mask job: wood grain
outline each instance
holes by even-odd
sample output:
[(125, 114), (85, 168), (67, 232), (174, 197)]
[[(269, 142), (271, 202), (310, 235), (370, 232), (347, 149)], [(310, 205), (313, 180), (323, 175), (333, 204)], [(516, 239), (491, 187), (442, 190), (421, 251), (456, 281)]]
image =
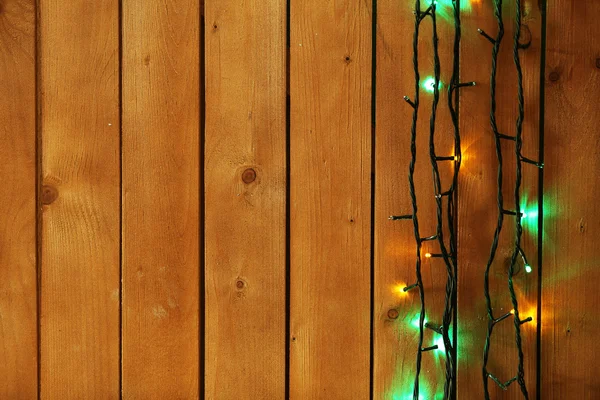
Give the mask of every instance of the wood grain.
[(223, 2), (206, 0), (206, 107), (205, 158), (206, 334), (206, 399), (276, 399), (285, 397), (286, 268), (286, 2), (281, 0)]
[(544, 207), (544, 235), (542, 307), (542, 335), (541, 386), (543, 399), (596, 399), (600, 390), (600, 380), (598, 376), (597, 337), (600, 333), (597, 317), (600, 300), (600, 282), (598, 234), (600, 230), (600, 207), (597, 200), (597, 190), (600, 180), (597, 172), (600, 167), (599, 132), (600, 111), (596, 102), (600, 91), (600, 50), (598, 46), (600, 3), (563, 0), (549, 3), (547, 21), (547, 56), (546, 61)]
[(361, 399), (369, 398), (370, 348), (370, 273), (371, 147), (371, 2), (354, 0), (327, 2), (312, 0), (291, 3), (290, 87), (291, 103), (290, 181), (291, 265), (291, 306), (290, 399), (350, 398)]
[(200, 117), (199, 46), (200, 16), (197, 2), (192, 0), (171, 0), (163, 2), (149, 2), (138, 0), (124, 2), (123, 9), (123, 246), (123, 398), (132, 399), (197, 398), (199, 394), (199, 205), (199, 135)]
[[(484, 291), (484, 273), (497, 221), (497, 160), (493, 134), (490, 124), (490, 80), (492, 44), (476, 32), (479, 27), (495, 38), (498, 29), (491, 2), (471, 3), (471, 10), (463, 16), (463, 37), (461, 49), (461, 81), (477, 81), (476, 87), (461, 90), (460, 104), (463, 157), (459, 186), (459, 217), (458, 348), (458, 394), (464, 397), (481, 397), (483, 393), (481, 370), (483, 363), (482, 356), (487, 330), (487, 318)], [(524, 79), (525, 115), (522, 135), (524, 156), (537, 160), (539, 156), (539, 94), (541, 42), (541, 12), (536, 3), (523, 2), (522, 15), (523, 43), (531, 38), (531, 47), (520, 51)], [(521, 187), (522, 206), (530, 216), (522, 220), (523, 226), (522, 246), (534, 271), (529, 274), (525, 273), (523, 265), (519, 259), (514, 280), (521, 318), (537, 315), (537, 242), (538, 168), (529, 164), (523, 164), (523, 179)], [(503, 9), (505, 32), (498, 59), (497, 94), (497, 107), (496, 116), (500, 132), (509, 135), (516, 135), (515, 123), (517, 116), (517, 78), (513, 57), (513, 42), (515, 11), (514, 2), (505, 2)], [(512, 310), (507, 282), (507, 274), (515, 238), (515, 218), (506, 215), (497, 253), (490, 272), (490, 291), (495, 318)], [(517, 375), (518, 362), (513, 322), (509, 319), (493, 328), (488, 370), (504, 382)], [(523, 349), (525, 357), (525, 379), (530, 398), (536, 398), (536, 321), (522, 326)], [(514, 142), (502, 141), (504, 209), (514, 210), (515, 158)], [(517, 382), (513, 383), (505, 393), (491, 380), (489, 385), (491, 398), (520, 399), (522, 395)]]
[[(412, 399), (418, 329), (412, 325), (419, 310), (418, 292), (398, 293), (404, 285), (414, 282), (415, 247), (411, 221), (387, 221), (388, 215), (411, 213), (407, 178), (412, 110), (401, 98), (414, 95), (412, 60), (413, 1), (377, 0), (375, 47), (371, 49), (373, 1), (290, 1), (290, 63), (286, 63), (286, 0), (206, 1), (180, 0), (161, 1), (0, 0), (0, 205), (0, 399), (46, 399), (280, 399), (327, 399)], [(600, 157), (596, 97), (600, 90), (599, 4), (558, 0), (549, 5), (545, 87), (545, 143), (542, 319), (522, 326), (526, 381), (531, 399), (595, 399), (600, 389), (595, 355), (600, 282), (598, 237), (600, 209), (595, 198)], [(489, 119), (490, 43), (476, 33), (479, 27), (494, 36), (497, 29), (491, 1), (462, 1), (461, 81), (477, 81), (477, 87), (461, 89), (460, 106), (463, 158), (459, 187), (458, 399), (482, 398), (481, 365), (487, 322), (482, 278), (496, 223), (496, 155)], [(543, 44), (540, 2), (523, 2), (524, 41), (532, 39), (531, 47), (521, 52), (525, 89), (524, 156), (539, 159), (540, 70)], [(527, 275), (519, 263), (515, 283), (523, 315), (536, 317), (539, 279), (537, 206), (539, 169), (524, 163), (522, 191), (525, 211), (523, 245), (534, 271)], [(517, 84), (512, 52), (514, 2), (504, 1), (505, 35), (499, 60), (497, 116), (502, 134), (514, 135), (517, 112)], [(431, 95), (423, 89), (418, 127), (416, 183), (422, 237), (433, 233), (436, 223), (428, 148)], [(491, 282), (492, 299), (496, 315), (510, 310), (506, 274), (514, 236), (514, 217), (506, 216)], [(494, 329), (489, 370), (504, 381), (515, 375), (517, 364), (513, 324), (508, 320)], [(423, 259), (428, 321), (439, 321), (443, 309), (445, 274), (440, 259)], [(423, 399), (441, 398), (444, 380), (444, 357), (438, 353), (424, 353), (421, 381)], [(450, 78), (453, 23), (447, 2), (437, 2), (443, 83)], [(437, 152), (452, 154), (451, 125), (443, 87), (438, 110)], [(505, 208), (513, 209), (515, 166), (513, 142), (503, 143)], [(423, 80), (432, 75), (431, 22), (422, 22), (419, 63)], [(522, 399), (516, 383), (505, 392), (490, 382), (493, 399)], [(540, 389), (536, 385), (536, 335), (541, 328)], [(286, 66), (289, 70), (290, 121), (286, 120)], [(452, 165), (442, 165), (442, 185), (448, 186)], [(372, 92), (372, 57), (376, 57), (376, 90)], [(436, 335), (426, 330), (424, 344), (433, 345)], [(286, 294), (286, 255), (289, 259), (289, 290)], [(422, 252), (437, 251), (436, 244), (428, 242)]]
[(0, 176), (3, 185), (0, 191), (0, 203), (2, 207), (0, 214), (0, 377), (0, 399), (29, 399), (37, 397), (37, 307), (36, 234), (36, 161), (35, 40), (35, 2), (30, 0), (17, 1), (7, 1), (0, 3), (0, 90)]
[[(375, 195), (375, 225), (374, 338), (374, 399), (397, 399), (412, 398), (416, 368), (419, 330), (418, 319), (420, 304), (418, 290), (402, 293), (402, 288), (415, 282), (416, 247), (412, 220), (388, 221), (388, 215), (412, 214), (408, 177), (410, 159), (410, 133), (413, 109), (402, 99), (405, 94), (414, 100), (414, 73), (413, 64), (414, 2), (386, 1), (377, 2), (377, 55)], [(415, 178), (420, 233), (423, 238), (435, 234), (437, 223), (429, 147), (429, 122), (433, 97), (421, 84), (419, 115), (417, 130), (417, 158)], [(442, 84), (436, 122), (436, 152), (443, 156), (453, 155), (452, 123), (447, 105), (446, 85), (452, 74), (453, 25), (449, 19), (452, 8), (441, 4), (437, 11), (437, 30), (440, 38), (439, 49)], [(444, 306), (446, 270), (442, 259), (423, 257), (426, 252), (440, 253), (439, 243), (427, 241), (422, 248), (422, 267), (427, 320), (441, 325)], [(444, 388), (445, 372), (443, 352), (423, 353), (420, 381), (420, 395), (424, 398), (441, 398)], [(421, 23), (419, 38), (419, 63), (422, 84), (433, 75), (432, 19), (428, 18)], [(443, 191), (447, 190), (452, 182), (453, 162), (439, 163)], [(427, 328), (424, 333), (424, 347), (434, 345), (439, 336)]]
[(119, 397), (119, 169), (119, 115), (118, 2), (114, 0), (92, 3), (82, 0), (67, 2), (47, 0), (40, 2), (39, 17), (40, 54), (41, 136), (43, 187), (41, 193), (43, 208), (41, 255), (41, 328), (41, 397), (51, 399), (114, 399)]

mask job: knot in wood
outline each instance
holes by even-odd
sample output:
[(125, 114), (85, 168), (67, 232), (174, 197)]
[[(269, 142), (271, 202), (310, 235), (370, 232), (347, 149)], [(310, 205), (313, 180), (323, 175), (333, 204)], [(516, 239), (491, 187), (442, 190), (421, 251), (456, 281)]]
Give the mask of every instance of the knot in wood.
[(256, 172), (254, 169), (250, 168), (247, 168), (242, 174), (242, 180), (244, 183), (249, 184), (255, 181), (256, 177)]
[(41, 193), (41, 198), (42, 204), (47, 205), (51, 204), (52, 203), (56, 200), (58, 196), (58, 192), (56, 188), (52, 186), (46, 185), (45, 184), (42, 188)]

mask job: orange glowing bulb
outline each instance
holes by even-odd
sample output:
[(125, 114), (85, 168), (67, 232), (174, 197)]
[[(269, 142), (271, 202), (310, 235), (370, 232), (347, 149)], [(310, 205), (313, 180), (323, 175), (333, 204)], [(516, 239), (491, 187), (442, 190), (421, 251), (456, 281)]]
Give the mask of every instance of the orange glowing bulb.
[(432, 254), (430, 253), (426, 253), (425, 256), (427, 258), (431, 258), (432, 256)]

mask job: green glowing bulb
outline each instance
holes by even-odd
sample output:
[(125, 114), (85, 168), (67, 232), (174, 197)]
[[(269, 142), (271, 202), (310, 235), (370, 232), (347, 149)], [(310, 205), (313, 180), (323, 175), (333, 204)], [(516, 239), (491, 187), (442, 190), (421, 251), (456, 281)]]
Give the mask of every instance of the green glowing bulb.
[[(435, 78), (433, 77), (427, 77), (423, 83), (423, 87), (427, 92), (432, 93), (434, 92), (435, 84)], [(442, 82), (440, 80), (438, 87), (438, 89), (441, 89), (443, 86)]]
[(525, 219), (529, 220), (526, 222), (530, 223), (535, 224), (538, 217), (538, 210), (532, 207), (528, 210), (527, 210), (522, 205), (521, 219)]
[[(421, 328), (420, 327), (420, 315), (418, 312), (415, 316), (415, 317), (411, 322), (411, 326), (417, 329)], [(425, 325), (427, 323), (427, 319), (425, 319), (423, 324)]]
[[(395, 394), (392, 396), (392, 400), (413, 400), (413, 398), (414, 398), (412, 393), (408, 394), (404, 395), (406, 396), (400, 396), (402, 395)], [(419, 400), (425, 400), (424, 396), (421, 394), (419, 394)]]
[(445, 352), (445, 348), (444, 344), (443, 337), (440, 336), (436, 341), (435, 344), (436, 345), (438, 346), (437, 351)]
[(538, 216), (538, 211), (536, 210), (531, 210), (527, 212), (527, 214), (528, 218), (537, 218)]
[[(436, 12), (437, 16), (444, 20), (449, 21), (453, 21), (454, 7), (457, 4), (452, 0), (436, 0), (428, 1), (426, 0), (425, 3), (435, 5), (437, 9)], [(461, 0), (460, 3), (460, 9), (462, 12), (469, 13), (471, 10), (471, 3), (478, 4), (483, 0)]]
[(532, 268), (528, 263), (527, 265), (526, 263), (525, 268), (526, 273), (530, 273), (532, 272)]

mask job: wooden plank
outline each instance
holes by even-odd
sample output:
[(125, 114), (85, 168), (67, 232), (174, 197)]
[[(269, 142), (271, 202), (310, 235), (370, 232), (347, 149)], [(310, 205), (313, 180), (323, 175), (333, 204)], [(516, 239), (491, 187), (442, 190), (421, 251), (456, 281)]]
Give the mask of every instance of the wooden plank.
[[(414, 28), (414, 2), (401, 2), (384, 0), (377, 3), (377, 53), (375, 196), (375, 236), (374, 371), (373, 399), (412, 399), (416, 369), (419, 330), (418, 317), (421, 309), (418, 290), (403, 293), (402, 288), (415, 282), (416, 246), (412, 220), (388, 221), (388, 215), (412, 214), (408, 177), (409, 164), (411, 159), (410, 136), (413, 109), (402, 99), (405, 94), (414, 100), (413, 38)], [(434, 76), (433, 65), (432, 26), (430, 17), (421, 22), (419, 38), (419, 60), (421, 79), (419, 116), (417, 128), (417, 160), (415, 172), (415, 190), (417, 197), (419, 226), (422, 238), (435, 234), (437, 222), (429, 147), (429, 124), (433, 94), (423, 88), (425, 82)], [(447, 105), (446, 89), (452, 73), (452, 53), (454, 33), (451, 5), (439, 3), (436, 13), (442, 84), (436, 121), (436, 153), (445, 156), (453, 155), (452, 123)], [(446, 269), (442, 259), (423, 257), (426, 252), (440, 253), (438, 242), (426, 242), (422, 249), (422, 266), (427, 320), (441, 325), (444, 308)], [(422, 398), (439, 398), (443, 395), (445, 378), (444, 356), (442, 350), (423, 354), (419, 391)], [(443, 190), (447, 190), (452, 182), (453, 162), (439, 164)], [(424, 333), (424, 347), (436, 344), (441, 336), (427, 329)], [(450, 243), (446, 232), (446, 247)]]
[(43, 218), (42, 222), (40, 326), (41, 342), (41, 398), (94, 398), (111, 399), (119, 397), (119, 169), (119, 17), (118, 1), (114, 0), (93, 3), (83, 0), (66, 1), (43, 0), (39, 7), (41, 124)]
[[(484, 293), (484, 271), (489, 255), (498, 215), (496, 199), (497, 183), (497, 160), (493, 133), (490, 124), (490, 79), (492, 44), (476, 32), (479, 27), (495, 38), (498, 29), (492, 2), (471, 3), (471, 8), (463, 13), (463, 30), (461, 52), (461, 81), (476, 81), (478, 86), (461, 91), (460, 103), (463, 158), (459, 186), (459, 217), (458, 348), (458, 397), (481, 397), (483, 393), (481, 369), (483, 364), (482, 356), (487, 330), (487, 317)], [(523, 73), (525, 116), (522, 135), (524, 156), (537, 160), (539, 156), (539, 77), (541, 46), (541, 12), (536, 2), (522, 4), (523, 43), (531, 38), (531, 47), (520, 52)], [(522, 319), (537, 313), (537, 237), (538, 169), (530, 164), (523, 164), (523, 180), (521, 186), (521, 204), (528, 216), (522, 220), (523, 227), (522, 246), (533, 269), (533, 273), (526, 273), (520, 259), (516, 267), (514, 281)], [(497, 94), (496, 116), (500, 132), (509, 135), (516, 135), (515, 123), (518, 113), (517, 76), (513, 59), (513, 40), (516, 10), (514, 2), (504, 2), (503, 15), (505, 32), (498, 59)], [(507, 274), (515, 239), (515, 218), (507, 215), (504, 220), (497, 253), (490, 272), (490, 292), (495, 318), (512, 310), (507, 283)], [(488, 370), (502, 381), (507, 381), (517, 374), (518, 360), (512, 318), (495, 326), (492, 337)], [(535, 321), (521, 326), (525, 379), (530, 398), (536, 398), (536, 325)], [(514, 191), (516, 168), (514, 141), (502, 141), (504, 209), (515, 210)], [(491, 398), (523, 399), (518, 383), (513, 383), (506, 392), (490, 381), (489, 386)]]
[(370, 261), (371, 159), (371, 1), (348, 0), (333, 2), (311, 1), (291, 2), (290, 86), (291, 114), (290, 162), (291, 300), (290, 399), (347, 398), (369, 398), (370, 350)]
[(598, 124), (600, 120), (600, 112), (596, 100), (600, 91), (600, 55), (597, 44), (600, 28), (597, 23), (600, 7), (599, 2), (576, 2), (572, 0), (560, 0), (549, 5), (547, 19), (547, 37), (545, 117), (544, 224), (544, 235), (542, 307), (542, 344), (541, 377), (542, 399), (595, 399), (600, 391), (600, 380), (597, 374), (596, 339), (600, 331), (596, 318), (600, 301), (600, 272), (597, 267), (600, 254), (596, 232), (600, 229), (600, 209), (596, 197), (600, 178), (597, 173), (600, 158)]
[(200, 16), (197, 0), (175, 0), (161, 3), (133, 0), (123, 4), (123, 214), (123, 397), (156, 399), (167, 398), (194, 398), (199, 396), (199, 192), (199, 135), (200, 117), (199, 46)]
[(0, 398), (13, 399), (29, 399), (37, 397), (37, 316), (36, 227), (36, 159), (35, 40), (35, 2), (31, 0), (0, 2), (0, 113), (0, 178), (3, 185), (0, 194), (2, 209), (0, 216), (0, 377)]
[(261, 1), (257, 0), (226, 2), (206, 1), (206, 125), (205, 154), (206, 338), (206, 399), (276, 399), (285, 397), (286, 269), (286, 2), (282, 0)]

